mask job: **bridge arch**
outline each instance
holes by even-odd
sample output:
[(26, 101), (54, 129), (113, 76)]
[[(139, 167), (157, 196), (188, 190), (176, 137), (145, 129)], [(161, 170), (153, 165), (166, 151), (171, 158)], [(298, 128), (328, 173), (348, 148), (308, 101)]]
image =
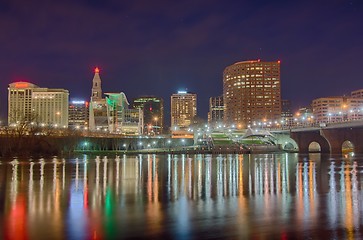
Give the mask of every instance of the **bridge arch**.
[(289, 133), (273, 133), (273, 136), (275, 140), (274, 143), (282, 147), (281, 148), (282, 150), (293, 151), (297, 151), (299, 148), (297, 142), (293, 139), (291, 138)]
[(321, 152), (321, 147), (319, 143), (315, 141), (314, 141), (310, 143), (308, 147), (308, 151), (311, 152)]
[(341, 145), (342, 151), (343, 154), (354, 153), (354, 149), (355, 147), (353, 143), (349, 140), (345, 140)]
[(282, 149), (285, 150), (294, 150), (298, 148), (294, 146), (294, 144), (290, 142), (286, 142), (283, 146)]

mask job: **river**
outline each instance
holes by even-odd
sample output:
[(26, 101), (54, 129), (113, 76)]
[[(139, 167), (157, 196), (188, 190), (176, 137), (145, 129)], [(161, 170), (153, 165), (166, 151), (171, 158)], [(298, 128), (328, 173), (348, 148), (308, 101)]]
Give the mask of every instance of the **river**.
[(0, 227), (3, 239), (136, 239), (140, 238), (161, 239), (333, 239), (363, 239), (363, 157), (335, 156), (315, 154), (305, 155), (287, 154), (213, 155), (140, 155), (103, 156), (81, 155), (66, 159), (56, 157), (48, 159), (0, 159)]

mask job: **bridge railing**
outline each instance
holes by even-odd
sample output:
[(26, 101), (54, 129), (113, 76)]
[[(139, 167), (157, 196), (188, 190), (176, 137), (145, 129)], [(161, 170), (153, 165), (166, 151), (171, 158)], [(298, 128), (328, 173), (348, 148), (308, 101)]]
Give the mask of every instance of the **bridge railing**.
[(288, 125), (276, 126), (269, 126), (267, 127), (265, 126), (261, 128), (264, 129), (271, 131), (291, 130), (306, 129), (314, 129), (333, 128), (337, 127), (341, 128), (344, 127), (359, 126), (363, 126), (363, 120), (361, 119), (359, 120), (353, 120), (347, 121), (349, 120), (343, 121), (332, 122), (312, 123), (307, 123), (294, 125), (286, 126)]

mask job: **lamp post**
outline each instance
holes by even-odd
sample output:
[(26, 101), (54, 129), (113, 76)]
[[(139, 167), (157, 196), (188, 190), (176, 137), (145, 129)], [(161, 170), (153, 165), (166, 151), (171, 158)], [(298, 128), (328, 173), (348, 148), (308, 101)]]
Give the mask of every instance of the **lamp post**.
[(349, 115), (347, 112), (348, 117), (347, 115), (347, 120), (350, 121), (354, 121), (355, 119), (355, 111), (351, 109), (349, 111)]
[(169, 140), (171, 139), (167, 140), (167, 145), (170, 152), (171, 146), (171, 140)]
[(88, 142), (86, 140), (83, 144), (83, 150), (87, 150), (88, 144)]

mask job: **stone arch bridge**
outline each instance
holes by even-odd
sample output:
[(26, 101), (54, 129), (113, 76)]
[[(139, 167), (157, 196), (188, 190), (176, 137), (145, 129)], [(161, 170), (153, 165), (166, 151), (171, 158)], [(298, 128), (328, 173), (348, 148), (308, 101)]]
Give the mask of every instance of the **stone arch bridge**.
[[(363, 154), (363, 122), (353, 122), (349, 123), (345, 123), (330, 125), (323, 127), (299, 128), (276, 132), (274, 133), (278, 136), (285, 135), (289, 135), (290, 137), (295, 143), (300, 153), (308, 153), (310, 144), (314, 142), (320, 144), (320, 152), (325, 153), (338, 154), (342, 154), (342, 148), (344, 143), (348, 141), (352, 144), (355, 154)], [(284, 149), (284, 144), (289, 142), (285, 142), (281, 145)]]

